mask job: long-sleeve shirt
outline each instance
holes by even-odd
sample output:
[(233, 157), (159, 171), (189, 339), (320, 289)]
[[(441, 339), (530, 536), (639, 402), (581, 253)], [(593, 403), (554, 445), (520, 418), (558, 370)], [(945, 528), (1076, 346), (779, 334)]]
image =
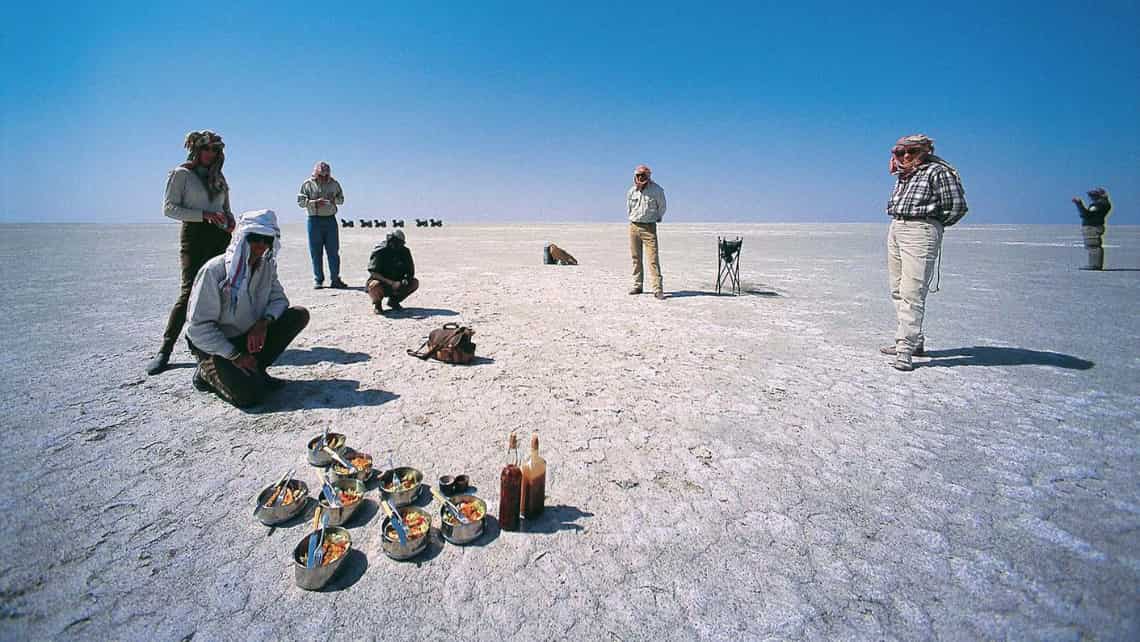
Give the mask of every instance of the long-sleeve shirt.
[(636, 186), (631, 186), (627, 193), (627, 212), (630, 223), (655, 223), (661, 221), (666, 211), (666, 200), (664, 190), (654, 182), (650, 181), (643, 190), (638, 190)]
[[(335, 216), (338, 210), (337, 205), (344, 204), (344, 196), (341, 186), (336, 180), (331, 178), (326, 182), (322, 184), (314, 178), (309, 178), (302, 184), (297, 198), (298, 206), (307, 210), (309, 216)], [(319, 207), (315, 201), (323, 198), (329, 201), (324, 205)]]
[(1083, 226), (1103, 226), (1112, 206), (1108, 198), (1102, 199), (1093, 199), (1087, 207), (1080, 199), (1077, 204)]
[(377, 274), (391, 280), (400, 280), (413, 278), (415, 274), (414, 262), (410, 250), (405, 246), (395, 247), (381, 244), (376, 246), (370, 256), (368, 268), (370, 274)]
[(203, 222), (203, 211), (223, 212), (231, 215), (228, 190), (211, 198), (201, 178), (192, 170), (180, 166), (170, 172), (165, 191), (163, 212), (167, 217), (186, 222)]
[(966, 215), (968, 208), (963, 187), (955, 169), (938, 162), (930, 162), (923, 165), (907, 178), (897, 178), (895, 187), (886, 208), (887, 214), (894, 218), (911, 219), (934, 219), (946, 226), (953, 225)]
[(197, 349), (229, 359), (235, 358), (240, 352), (229, 342), (229, 338), (238, 336), (248, 331), (257, 321), (270, 316), (274, 319), (279, 318), (290, 305), (277, 275), (276, 262), (263, 259), (258, 268), (248, 275), (248, 288), (243, 287), (235, 306), (223, 291), (226, 275), (225, 254), (209, 259), (196, 276), (189, 301), (187, 335)]

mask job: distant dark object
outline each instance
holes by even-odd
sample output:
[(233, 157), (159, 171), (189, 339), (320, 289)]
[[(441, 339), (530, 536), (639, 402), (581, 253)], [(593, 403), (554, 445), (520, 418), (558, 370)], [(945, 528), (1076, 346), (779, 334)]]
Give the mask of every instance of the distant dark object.
[(577, 260), (567, 252), (553, 243), (549, 243), (544, 248), (544, 264), (551, 265), (578, 265)]
[(374, 220), (373, 222), (375, 227), (379, 227), (384, 228), (386, 227), (386, 221), (382, 220)]
[(405, 226), (405, 221), (401, 219), (400, 220), (394, 219), (392, 221), (392, 227), (395, 228), (401, 228)]
[(371, 220), (361, 219), (359, 221), (361, 229), (362, 228), (369, 228), (373, 227), (373, 223)]
[(718, 273), (716, 285), (717, 294), (721, 294), (722, 284), (728, 284), (734, 295), (740, 295), (739, 261), (743, 238), (739, 237), (732, 240), (718, 237)]
[(353, 221), (349, 220), (342, 220), (341, 223), (342, 227), (346, 228), (350, 228), (354, 227), (354, 225)]
[(443, 220), (429, 219), (430, 227), (442, 227), (443, 225)]
[(419, 218), (415, 219), (416, 227), (428, 227), (429, 223), (427, 220), (423, 220)]

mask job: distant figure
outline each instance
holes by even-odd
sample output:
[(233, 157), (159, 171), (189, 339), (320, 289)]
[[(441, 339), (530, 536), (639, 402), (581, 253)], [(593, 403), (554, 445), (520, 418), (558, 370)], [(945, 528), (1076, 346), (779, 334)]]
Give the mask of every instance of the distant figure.
[(180, 248), (181, 284), (178, 298), (170, 312), (159, 353), (147, 364), (146, 371), (148, 375), (158, 374), (167, 368), (171, 353), (186, 320), (187, 306), (195, 277), (202, 266), (211, 258), (226, 250), (235, 222), (230, 208), (228, 184), (222, 172), (224, 161), (224, 143), (220, 135), (208, 130), (187, 133), (183, 145), (188, 151), (187, 160), (169, 173), (164, 196), (164, 215), (182, 222), (180, 233)]
[(963, 188), (957, 170), (934, 154), (934, 141), (925, 135), (918, 134), (900, 138), (893, 147), (889, 165), (890, 173), (898, 176), (886, 210), (892, 218), (887, 238), (888, 266), (891, 296), (896, 309), (897, 323), (895, 344), (880, 348), (881, 353), (895, 356), (893, 367), (901, 371), (913, 371), (912, 355), (924, 355), (923, 323), (926, 297), (939, 260), (944, 228), (953, 225), (966, 215), (968, 209)]
[(405, 221), (401, 219), (400, 220), (394, 219), (392, 221), (392, 226), (395, 228), (401, 228), (405, 226)]
[(382, 228), (387, 226), (386, 221), (382, 220), (378, 220), (374, 219), (373, 223), (375, 227), (380, 227)]
[(552, 243), (548, 243), (544, 248), (544, 264), (553, 265), (578, 265), (577, 260), (567, 252), (558, 246)]
[(442, 227), (443, 225), (443, 221), (441, 220), (431, 219), (429, 220), (430, 224), (430, 227)]
[(628, 294), (634, 295), (643, 293), (643, 246), (647, 251), (651, 277), (653, 281), (654, 295), (659, 300), (665, 298), (658, 251), (657, 223), (661, 221), (666, 211), (666, 200), (664, 190), (651, 179), (651, 169), (645, 165), (640, 165), (635, 169), (633, 186), (627, 191), (627, 214), (630, 222), (629, 233), (633, 267), (633, 287)]
[(367, 289), (376, 314), (383, 314), (382, 299), (387, 296), (390, 309), (397, 312), (402, 309), (400, 302), (416, 291), (419, 286), (418, 280), (414, 278), (415, 270), (413, 258), (405, 243), (405, 233), (398, 229), (387, 234), (385, 240), (374, 247), (369, 259)]
[(277, 258), (280, 248), (280, 232), (275, 214), (271, 209), (242, 213), (232, 240), (224, 255), (209, 260), (196, 277), (190, 299), (188, 341), (199, 363), (192, 382), (200, 391), (212, 391), (235, 406), (245, 407), (259, 403), (267, 392), (281, 387), (283, 382), (268, 375), (266, 370), (309, 322), (309, 312), (303, 307), (291, 307), (277, 275)]
[(1086, 270), (1102, 270), (1104, 261), (1103, 238), (1105, 231), (1106, 219), (1112, 206), (1107, 192), (1102, 186), (1086, 192), (1090, 199), (1090, 203), (1087, 208), (1082, 199), (1076, 196), (1071, 200), (1077, 206), (1082, 223), (1082, 231), (1085, 247), (1088, 253), (1088, 265), (1079, 269)]
[(349, 287), (340, 278), (339, 235), (336, 223), (337, 206), (344, 203), (344, 195), (339, 182), (331, 176), (331, 167), (327, 162), (321, 161), (314, 165), (311, 176), (302, 183), (297, 199), (299, 207), (306, 209), (308, 213), (308, 238), (314, 278), (314, 288), (321, 289), (324, 283), (323, 252), (327, 252), (331, 287), (341, 289)]
[(427, 227), (428, 225), (428, 221), (426, 220), (422, 220), (417, 218), (415, 221), (417, 227)]
[(345, 228), (353, 228), (354, 226), (354, 222), (350, 220), (342, 220), (341, 222), (341, 226)]
[(360, 219), (360, 227), (363, 228), (369, 228), (373, 227), (373, 224), (371, 220), (365, 219)]

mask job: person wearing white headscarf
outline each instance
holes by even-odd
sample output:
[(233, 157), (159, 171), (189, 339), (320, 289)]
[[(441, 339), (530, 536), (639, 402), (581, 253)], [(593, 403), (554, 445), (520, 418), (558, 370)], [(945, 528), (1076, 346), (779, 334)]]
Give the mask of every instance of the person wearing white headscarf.
[(277, 275), (277, 257), (280, 250), (280, 228), (273, 210), (257, 210), (242, 213), (226, 253), (208, 261), (198, 273), (190, 296), (188, 340), (198, 362), (193, 384), (200, 390), (212, 391), (239, 408), (258, 404), (269, 390), (279, 388), (283, 383), (265, 371), (308, 324), (310, 315), (304, 307), (291, 307)]
[(327, 253), (332, 288), (343, 289), (349, 287), (340, 279), (339, 228), (336, 218), (338, 206), (344, 203), (344, 193), (338, 181), (331, 176), (331, 167), (326, 161), (319, 161), (314, 166), (310, 177), (303, 182), (297, 197), (298, 206), (306, 210), (308, 214), (307, 224), (310, 253), (313, 268), (314, 288), (321, 289), (324, 283), (323, 254)]

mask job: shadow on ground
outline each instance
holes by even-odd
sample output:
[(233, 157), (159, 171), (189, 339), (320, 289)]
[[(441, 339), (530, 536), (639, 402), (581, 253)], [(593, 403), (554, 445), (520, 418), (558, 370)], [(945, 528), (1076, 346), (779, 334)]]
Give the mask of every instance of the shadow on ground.
[[(730, 290), (725, 289), (719, 294), (714, 291), (704, 291), (684, 290), (668, 293), (666, 298), (682, 298), (703, 296), (716, 297), (724, 297), (731, 298), (735, 296)], [(740, 296), (746, 295), (768, 297), (778, 297), (783, 296), (772, 290), (754, 288), (742, 289)]]
[(438, 316), (457, 316), (458, 312), (448, 309), (434, 308), (404, 307), (399, 311), (385, 310), (384, 316), (390, 318), (399, 318), (422, 319)]
[(1096, 363), (1068, 355), (1059, 353), (1007, 347), (981, 346), (974, 346), (946, 350), (928, 351), (924, 355), (932, 360), (920, 366), (927, 367), (981, 366), (1042, 365), (1078, 370), (1087, 370), (1092, 368)]
[(260, 405), (246, 410), (251, 414), (260, 414), (307, 409), (326, 408), (335, 409), (368, 406), (379, 406), (400, 396), (384, 390), (360, 390), (358, 380), (323, 379), (305, 381), (288, 380), (284, 388), (271, 394)]
[(584, 528), (575, 522), (581, 518), (592, 517), (593, 513), (583, 511), (575, 507), (566, 505), (546, 506), (541, 516), (532, 520), (523, 520), (521, 530), (528, 533), (541, 533), (550, 534), (562, 531), (580, 531)]
[(324, 362), (329, 362), (344, 365), (363, 362), (370, 359), (370, 355), (360, 352), (347, 352), (338, 348), (316, 347), (306, 350), (288, 350), (278, 358), (274, 365), (287, 365), (300, 366), (313, 365)]
[(365, 573), (369, 565), (367, 555), (354, 545), (331, 581), (322, 588), (321, 592), (332, 592), (344, 590), (355, 584)]

